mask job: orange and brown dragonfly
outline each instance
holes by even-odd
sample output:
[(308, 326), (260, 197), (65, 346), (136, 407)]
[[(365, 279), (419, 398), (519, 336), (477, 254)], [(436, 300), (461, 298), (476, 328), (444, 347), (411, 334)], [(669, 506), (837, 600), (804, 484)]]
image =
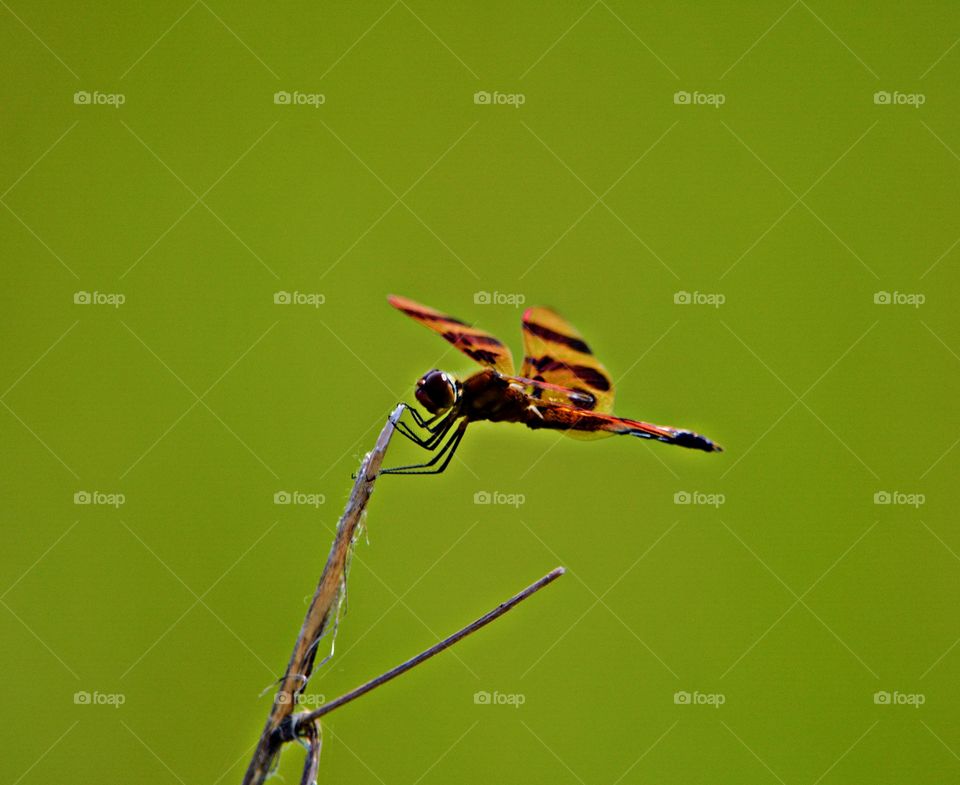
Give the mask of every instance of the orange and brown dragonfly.
[(428, 371), (416, 383), (415, 398), (431, 416), (425, 417), (412, 407), (407, 407), (420, 432), (402, 421), (397, 429), (419, 446), (437, 454), (426, 463), (384, 469), (381, 473), (404, 474), (435, 474), (445, 470), (470, 423), (481, 421), (522, 423), (531, 429), (552, 429), (577, 438), (592, 439), (624, 434), (709, 452), (722, 452), (722, 448), (708, 438), (691, 431), (613, 416), (614, 385), (606, 369), (594, 356), (579, 332), (552, 309), (542, 307), (528, 308), (521, 317), (525, 357), (518, 376), (515, 371), (511, 351), (498, 338), (453, 317), (395, 294), (388, 298), (391, 305), (437, 333), (484, 368), (461, 381), (438, 369)]

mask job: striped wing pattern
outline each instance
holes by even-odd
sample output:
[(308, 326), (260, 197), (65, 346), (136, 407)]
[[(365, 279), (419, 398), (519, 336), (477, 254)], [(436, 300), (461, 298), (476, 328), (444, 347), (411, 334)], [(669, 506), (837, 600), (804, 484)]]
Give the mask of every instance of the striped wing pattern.
[(462, 352), (483, 366), (492, 367), (502, 374), (509, 376), (514, 374), (513, 360), (510, 350), (500, 340), (486, 332), (470, 326), (455, 318), (401, 296), (391, 295), (388, 299), (391, 305), (420, 323), (436, 332)]
[(587, 394), (586, 399), (582, 396), (572, 397), (557, 389), (533, 387), (530, 392), (532, 396), (551, 403), (568, 405), (601, 413), (612, 413), (614, 398), (614, 387), (608, 372), (595, 357), (579, 332), (568, 322), (549, 308), (538, 307), (525, 310), (522, 324), (525, 355), (520, 377)]

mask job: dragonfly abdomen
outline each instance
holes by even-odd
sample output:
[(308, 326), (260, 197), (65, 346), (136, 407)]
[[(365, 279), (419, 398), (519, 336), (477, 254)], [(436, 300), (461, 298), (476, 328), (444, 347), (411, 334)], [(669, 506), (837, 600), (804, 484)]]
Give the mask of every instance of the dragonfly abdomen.
[(706, 437), (690, 431), (671, 428), (566, 406), (542, 404), (530, 408), (526, 414), (525, 423), (531, 429), (545, 428), (580, 433), (604, 433), (630, 435), (640, 438), (651, 439), (667, 443), (708, 452), (719, 452), (723, 449)]

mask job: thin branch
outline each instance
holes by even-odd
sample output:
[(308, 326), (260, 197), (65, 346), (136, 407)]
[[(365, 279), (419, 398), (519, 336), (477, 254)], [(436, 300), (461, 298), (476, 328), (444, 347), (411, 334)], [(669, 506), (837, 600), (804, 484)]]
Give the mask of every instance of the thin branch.
[(281, 744), (274, 732), (291, 714), (312, 673), (318, 642), (335, 622), (345, 581), (345, 572), (352, 546), (359, 531), (384, 455), (404, 406), (400, 403), (392, 412), (380, 434), (373, 450), (364, 457), (343, 514), (338, 523), (336, 535), (321, 577), (305, 618), (284, 676), (281, 681), (271, 711), (243, 780), (243, 785), (261, 785), (267, 777)]
[(292, 716), (277, 733), (285, 741), (291, 740), (298, 734), (315, 732), (316, 722), (324, 715), (350, 702), (399, 676), (441, 652), (505, 614), (521, 602), (551, 583), (565, 573), (564, 567), (558, 567), (537, 581), (470, 624), (412, 658), (347, 693), (312, 711), (300, 713)]
[(317, 785), (320, 756), (322, 745), (322, 733), (319, 722), (307, 724), (303, 729), (302, 736), (307, 749), (301, 781), (301, 785)]
[(262, 785), (272, 770), (277, 754), (284, 743), (299, 738), (307, 749), (301, 785), (316, 785), (323, 736), (318, 718), (384, 684), (448, 648), (501, 616), (527, 598), (558, 578), (566, 570), (558, 567), (530, 586), (467, 626), (404, 663), (312, 712), (293, 713), (298, 697), (306, 687), (312, 673), (318, 645), (322, 637), (335, 626), (346, 583), (346, 573), (352, 548), (361, 529), (366, 509), (388, 445), (404, 408), (400, 403), (390, 415), (372, 451), (364, 457), (345, 509), (338, 523), (335, 537), (326, 564), (304, 620), (286, 671), (280, 682), (271, 711), (243, 780), (243, 785)]

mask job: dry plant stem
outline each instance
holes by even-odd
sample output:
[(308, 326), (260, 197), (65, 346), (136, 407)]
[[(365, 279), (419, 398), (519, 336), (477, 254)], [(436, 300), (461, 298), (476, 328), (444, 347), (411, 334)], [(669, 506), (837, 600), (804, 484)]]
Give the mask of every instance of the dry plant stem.
[(306, 725), (302, 733), (307, 750), (301, 781), (301, 785), (317, 785), (322, 740), (320, 724), (317, 722)]
[(243, 785), (261, 785), (266, 779), (281, 744), (274, 731), (292, 712), (296, 704), (296, 698), (305, 687), (312, 671), (318, 641), (335, 620), (341, 591), (345, 581), (345, 569), (354, 539), (359, 529), (388, 445), (405, 405), (399, 404), (392, 412), (378, 438), (374, 448), (363, 460), (345, 509), (338, 523), (336, 535), (320, 580), (308, 610), (286, 671), (278, 690), (269, 716), (243, 780)]
[(316, 724), (320, 717), (348, 703), (393, 679), (448, 648), (503, 615), (524, 600), (551, 583), (565, 573), (564, 567), (557, 567), (533, 584), (462, 629), (412, 658), (344, 695), (312, 711), (293, 715), (291, 725), (291, 736), (297, 734), (304, 735), (304, 729), (307, 736), (316, 731)]

